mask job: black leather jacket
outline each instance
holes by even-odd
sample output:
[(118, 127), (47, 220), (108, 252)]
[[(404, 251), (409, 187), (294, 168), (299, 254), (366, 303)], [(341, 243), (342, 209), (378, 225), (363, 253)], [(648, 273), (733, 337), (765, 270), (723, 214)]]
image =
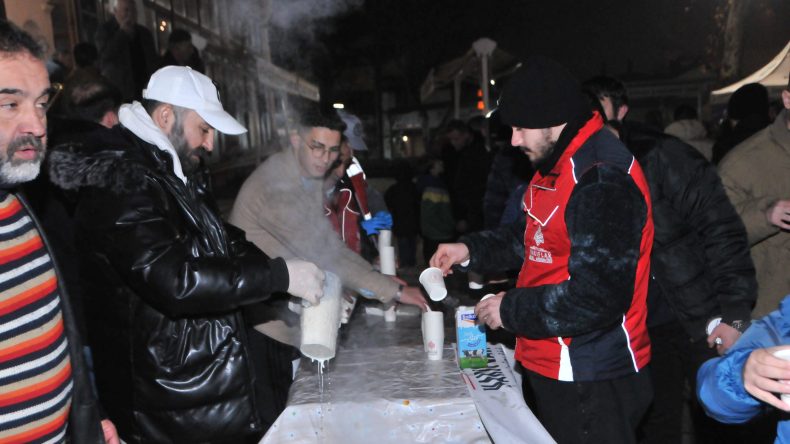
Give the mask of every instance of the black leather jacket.
[[(243, 232), (222, 222), (209, 201), (206, 190), (197, 179), (186, 185), (172, 173), (171, 156), (142, 141), (121, 126), (101, 132), (83, 147), (60, 146), (52, 153), (49, 172), (54, 183), (67, 190), (80, 190), (75, 216), (85, 296), (86, 315), (100, 400), (126, 442), (239, 442), (261, 430), (253, 395), (253, 370), (247, 354), (245, 330), (239, 307), (268, 299), (271, 293), (288, 289), (287, 267), (282, 259), (271, 259), (244, 239)], [(90, 145), (101, 147), (104, 151), (89, 152)]]
[(734, 320), (748, 320), (757, 295), (757, 284), (744, 225), (728, 198), (714, 166), (703, 158), (695, 149), (676, 138), (627, 121), (620, 130), (622, 140), (635, 156), (643, 168), (651, 193), (655, 233), (651, 265), (652, 282), (649, 297), (654, 297), (654, 292), (659, 291), (692, 339), (700, 339), (706, 336), (705, 329), (706, 321), (711, 317), (720, 316), (728, 323)]

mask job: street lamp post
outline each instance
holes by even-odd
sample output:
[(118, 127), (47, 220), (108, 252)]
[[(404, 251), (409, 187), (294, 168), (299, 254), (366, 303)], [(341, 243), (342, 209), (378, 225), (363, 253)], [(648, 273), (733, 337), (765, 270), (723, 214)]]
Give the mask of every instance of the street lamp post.
[(476, 54), (481, 60), (481, 79), (480, 87), (483, 93), (483, 98), (484, 108), (483, 113), (484, 115), (488, 113), (490, 109), (489, 88), (489, 61), (491, 56), (497, 45), (495, 41), (487, 38), (481, 38), (473, 43), (473, 48)]

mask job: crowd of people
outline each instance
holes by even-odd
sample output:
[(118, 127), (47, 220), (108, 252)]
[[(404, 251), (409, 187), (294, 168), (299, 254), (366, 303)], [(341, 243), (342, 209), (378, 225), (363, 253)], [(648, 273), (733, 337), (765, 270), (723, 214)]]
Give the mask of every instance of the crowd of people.
[(790, 83), (782, 93), (783, 107), (771, 121), (767, 89), (752, 83), (732, 95), (721, 131), (714, 141), (692, 107), (679, 107), (666, 130), (630, 121), (627, 88), (615, 78), (598, 76), (581, 83), (554, 59), (529, 57), (506, 83), (493, 118), (447, 122), (441, 134), (442, 146), (424, 160), (394, 164), (395, 183), (382, 193), (371, 186), (356, 154), (367, 151), (362, 121), (354, 114), (304, 105), (285, 147), (267, 158), (245, 179), (227, 216), (220, 213), (202, 156), (213, 149), (216, 132), (238, 136), (247, 130), (226, 111), (187, 31), (173, 31), (166, 54), (156, 55), (150, 31), (135, 22), (134, 1), (117, 0), (113, 17), (99, 29), (96, 44), (82, 43), (74, 47), (75, 68), (64, 74), (62, 63), (48, 63), (38, 42), (8, 20), (0, 25), (0, 442), (148, 443), (168, 442), (257, 443), (284, 409), (298, 359), (300, 306), (320, 303), (326, 271), (338, 276), (351, 311), (357, 298), (428, 308), (423, 292), (403, 279), (378, 272), (376, 236), (386, 229), (394, 232), (401, 267), (436, 266), (446, 274), (464, 273), (479, 322), (513, 336), (525, 400), (556, 442), (682, 443), (687, 405), (696, 443), (790, 440), (789, 406), (780, 395), (790, 395), (790, 362), (773, 354), (790, 350), (790, 278), (790, 174)]

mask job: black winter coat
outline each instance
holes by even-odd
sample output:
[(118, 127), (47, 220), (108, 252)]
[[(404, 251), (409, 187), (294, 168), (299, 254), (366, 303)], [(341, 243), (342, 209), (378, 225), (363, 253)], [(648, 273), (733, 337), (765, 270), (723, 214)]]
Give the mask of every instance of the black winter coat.
[(750, 313), (756, 299), (757, 286), (754, 267), (750, 254), (745, 227), (729, 200), (714, 166), (693, 148), (678, 139), (642, 126), (626, 123), (621, 130), (621, 138), (637, 159), (644, 171), (651, 193), (655, 233), (651, 264), (652, 283), (649, 298), (656, 297), (655, 292), (660, 291), (692, 340), (705, 337), (706, 320), (715, 316), (722, 316), (724, 322), (750, 319)]
[(63, 284), (62, 274), (50, 243), (31, 207), (23, 195), (18, 194), (17, 197), (34, 223), (52, 261), (57, 279), (64, 325), (64, 331), (68, 342), (73, 384), (71, 404), (68, 421), (67, 435), (71, 443), (101, 444), (105, 442), (101, 422), (102, 418), (101, 409), (93, 392), (90, 379), (89, 370), (85, 362), (83, 341), (80, 334), (74, 308), (67, 289)]
[(206, 190), (194, 179), (186, 185), (172, 173), (171, 156), (146, 143), (120, 126), (98, 134), (92, 144), (107, 150), (90, 153), (84, 147), (56, 147), (49, 162), (52, 181), (63, 189), (80, 190), (75, 216), (82, 268), (88, 328), (95, 364), (96, 382), (102, 404), (126, 442), (242, 442), (244, 438), (261, 430), (253, 395), (253, 370), (247, 355), (245, 330), (239, 307), (268, 299), (271, 292), (287, 290), (289, 277), (283, 259), (271, 259), (244, 239), (242, 231), (222, 223), (207, 200)]

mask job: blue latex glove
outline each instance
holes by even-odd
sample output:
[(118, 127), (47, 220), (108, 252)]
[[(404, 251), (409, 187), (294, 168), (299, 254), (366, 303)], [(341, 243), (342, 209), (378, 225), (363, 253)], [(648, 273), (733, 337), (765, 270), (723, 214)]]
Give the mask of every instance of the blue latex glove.
[(392, 226), (392, 215), (386, 211), (379, 211), (370, 219), (361, 221), (361, 225), (368, 236), (379, 234), (379, 230), (389, 230)]

